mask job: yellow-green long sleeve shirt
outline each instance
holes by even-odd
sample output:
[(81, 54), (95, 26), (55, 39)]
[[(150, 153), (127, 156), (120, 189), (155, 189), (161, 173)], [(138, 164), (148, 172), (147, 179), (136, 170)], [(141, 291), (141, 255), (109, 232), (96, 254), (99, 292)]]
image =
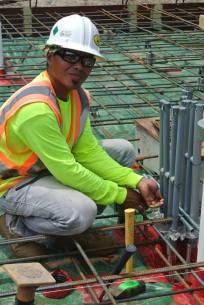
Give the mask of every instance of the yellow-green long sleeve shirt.
[(8, 128), (10, 136), (10, 146), (15, 146), (16, 151), (21, 151), (28, 147), (37, 154), (45, 166), (54, 177), (63, 184), (71, 187), (82, 192), (91, 198), (97, 203), (105, 205), (115, 203), (122, 204), (126, 198), (127, 192), (126, 187), (135, 188), (142, 176), (136, 174), (130, 169), (121, 166), (111, 158), (107, 154), (98, 143), (92, 132), (88, 118), (84, 130), (77, 143), (73, 147), (69, 147), (66, 141), (66, 136), (70, 126), (70, 122), (69, 101), (63, 101), (59, 100), (59, 104), (63, 120), (63, 126), (59, 128), (55, 115), (47, 104), (39, 102), (23, 106), (12, 118), (8, 123)]

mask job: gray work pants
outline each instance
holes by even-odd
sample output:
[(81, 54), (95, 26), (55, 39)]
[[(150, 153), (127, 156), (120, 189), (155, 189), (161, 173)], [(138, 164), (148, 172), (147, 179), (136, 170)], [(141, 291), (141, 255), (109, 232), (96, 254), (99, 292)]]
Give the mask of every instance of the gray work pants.
[[(6, 214), (7, 225), (9, 226), (11, 231), (20, 235), (27, 236), (33, 235), (37, 233), (48, 235), (73, 235), (82, 233), (90, 227), (94, 221), (97, 213), (97, 206), (94, 201), (84, 194), (60, 183), (52, 176), (45, 176), (36, 181), (21, 188), (18, 186), (26, 184), (25, 180), (9, 190), (0, 202), (0, 207)], [(134, 147), (128, 141), (121, 139), (114, 139), (112, 140), (103, 140), (101, 143), (103, 147), (111, 157), (120, 163), (121, 165), (129, 167), (134, 163), (135, 157)]]

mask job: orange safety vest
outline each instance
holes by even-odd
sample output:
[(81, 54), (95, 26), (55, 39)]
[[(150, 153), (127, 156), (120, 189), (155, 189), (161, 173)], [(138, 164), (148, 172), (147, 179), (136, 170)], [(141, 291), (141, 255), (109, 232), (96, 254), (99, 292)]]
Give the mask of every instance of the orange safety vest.
[[(44, 102), (51, 108), (55, 115), (60, 128), (62, 122), (62, 118), (57, 99), (49, 79), (47, 79), (40, 81), (34, 80), (14, 93), (3, 105), (0, 109), (0, 137), (6, 137), (10, 136), (6, 132), (6, 125), (9, 119), (24, 105), (36, 102)], [(45, 170), (45, 166), (34, 152), (27, 150), (22, 159), (22, 153), (21, 156), (21, 161), (19, 164), (19, 158), (14, 152), (7, 147), (8, 153), (2, 153), (0, 150), (0, 192), (7, 190), (16, 184), (19, 180), (24, 179), (25, 176), (37, 176), (41, 171)], [(72, 90), (70, 98), (71, 106), (71, 122), (69, 132), (67, 136), (67, 143), (71, 145), (75, 144), (83, 131), (89, 109), (89, 96), (81, 87), (77, 90)], [(12, 177), (16, 177), (6, 184), (2, 190), (1, 186), (1, 181)]]

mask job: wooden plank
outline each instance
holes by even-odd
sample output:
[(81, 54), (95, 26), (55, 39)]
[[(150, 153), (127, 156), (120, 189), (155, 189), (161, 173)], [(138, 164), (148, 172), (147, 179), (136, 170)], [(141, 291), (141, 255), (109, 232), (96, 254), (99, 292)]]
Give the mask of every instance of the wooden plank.
[(7, 264), (3, 265), (4, 270), (8, 273), (17, 286), (39, 286), (43, 285), (54, 284), (55, 280), (51, 275), (40, 263), (34, 262), (32, 263), (27, 263)]
[(203, 31), (204, 29), (204, 15), (200, 15), (199, 18), (199, 26)]
[(160, 122), (160, 121), (159, 117), (152, 117), (154, 118), (137, 119), (136, 122), (136, 127), (137, 125), (144, 130), (151, 136), (156, 140), (159, 141)]

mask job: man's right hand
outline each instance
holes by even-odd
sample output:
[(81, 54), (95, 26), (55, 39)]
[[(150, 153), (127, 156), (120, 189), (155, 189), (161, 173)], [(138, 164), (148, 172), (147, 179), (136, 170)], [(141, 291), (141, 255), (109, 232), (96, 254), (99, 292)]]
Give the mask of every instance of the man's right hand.
[(146, 209), (148, 209), (148, 206), (140, 193), (134, 190), (128, 188), (127, 191), (127, 196), (125, 201), (122, 206), (124, 210), (130, 208), (136, 209), (140, 212), (145, 212)]

